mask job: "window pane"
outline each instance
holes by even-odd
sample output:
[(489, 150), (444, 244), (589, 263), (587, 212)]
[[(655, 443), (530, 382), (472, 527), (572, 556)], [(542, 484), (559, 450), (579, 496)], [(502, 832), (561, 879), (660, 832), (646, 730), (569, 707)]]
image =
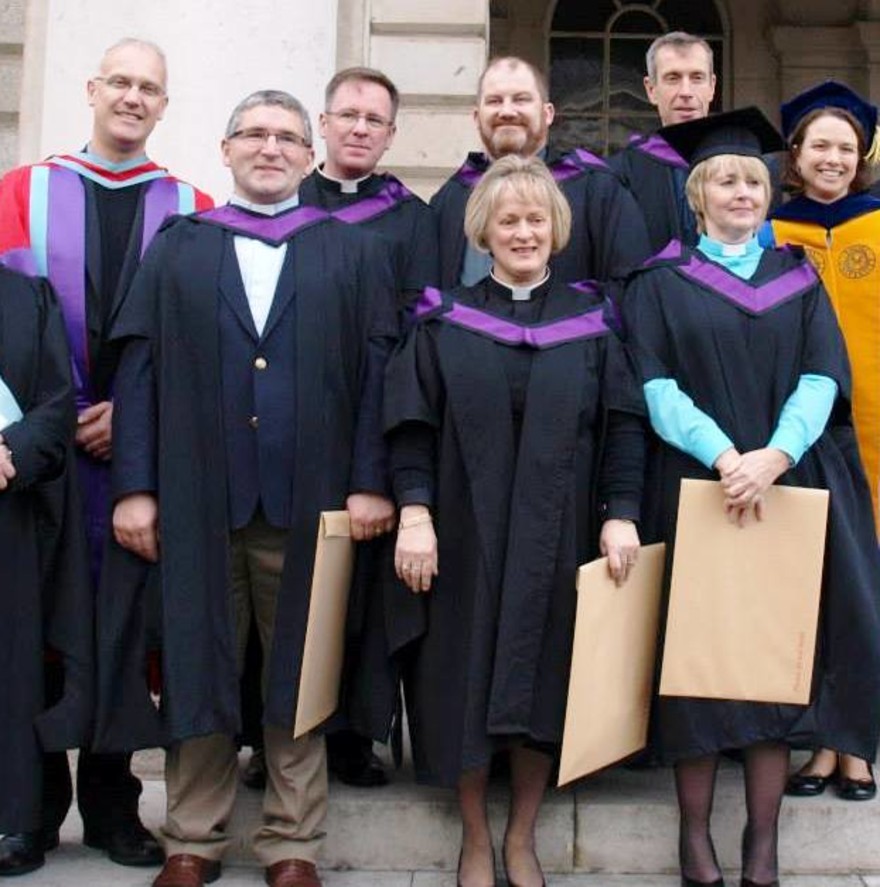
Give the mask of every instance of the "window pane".
[(598, 2), (585, 2), (585, 0), (559, 0), (552, 21), (551, 30), (568, 31), (604, 31), (609, 17), (617, 10), (613, 0), (598, 0)]
[(626, 12), (615, 21), (613, 27), (614, 33), (649, 34), (659, 35), (662, 31), (662, 27), (656, 17), (640, 10)]
[(715, 4), (714, 0), (662, 0), (657, 11), (666, 19), (670, 30), (685, 30), (691, 33), (714, 34), (719, 34), (723, 32), (722, 23)]
[(610, 94), (610, 106), (611, 110), (635, 110), (647, 111), (651, 108), (646, 96), (643, 83), (645, 71), (645, 54), (651, 40), (611, 39)]
[(560, 115), (558, 113), (550, 130), (550, 147), (555, 151), (568, 152), (576, 148), (582, 147), (600, 155), (605, 153), (605, 147), (604, 126), (602, 120), (597, 118)]
[(553, 38), (551, 45), (550, 94), (558, 113), (591, 111), (602, 112), (602, 41), (587, 39), (559, 39)]

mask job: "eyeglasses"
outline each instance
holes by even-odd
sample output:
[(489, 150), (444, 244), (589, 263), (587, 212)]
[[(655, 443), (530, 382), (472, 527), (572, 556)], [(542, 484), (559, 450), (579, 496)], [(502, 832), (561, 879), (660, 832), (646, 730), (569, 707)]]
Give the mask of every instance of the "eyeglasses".
[(276, 132), (263, 129), (245, 129), (235, 131), (228, 136), (229, 139), (237, 139), (250, 148), (256, 149), (261, 148), (268, 144), (270, 138), (274, 138), (279, 149), (284, 150), (291, 150), (298, 147), (309, 147), (309, 142), (302, 136), (292, 131), (282, 131)]
[(159, 85), (151, 81), (135, 81), (127, 77), (119, 75), (115, 75), (110, 77), (96, 76), (91, 79), (104, 83), (106, 87), (116, 92), (127, 93), (134, 87), (140, 94), (149, 99), (154, 99), (159, 98), (165, 95), (165, 90)]
[(352, 109), (348, 109), (337, 112), (327, 111), (324, 113), (330, 117), (336, 117), (342, 126), (353, 129), (362, 118), (365, 122), (366, 126), (373, 131), (378, 131), (393, 126), (393, 121), (387, 120), (379, 115), (366, 113), (360, 113)]

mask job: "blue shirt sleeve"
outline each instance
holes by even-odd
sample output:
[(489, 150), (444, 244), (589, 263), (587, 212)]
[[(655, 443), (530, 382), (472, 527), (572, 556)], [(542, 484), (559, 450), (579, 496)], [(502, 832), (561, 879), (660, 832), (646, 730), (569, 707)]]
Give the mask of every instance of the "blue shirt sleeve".
[(838, 393), (837, 383), (829, 377), (817, 374), (805, 374), (800, 376), (798, 384), (783, 406), (777, 426), (767, 446), (778, 449), (788, 455), (794, 464), (798, 463), (806, 451), (819, 437), (825, 429)]
[(711, 470), (720, 454), (734, 445), (711, 417), (695, 406), (691, 398), (681, 391), (673, 378), (655, 378), (646, 383), (643, 387), (651, 424), (657, 434), (667, 443), (695, 458)]

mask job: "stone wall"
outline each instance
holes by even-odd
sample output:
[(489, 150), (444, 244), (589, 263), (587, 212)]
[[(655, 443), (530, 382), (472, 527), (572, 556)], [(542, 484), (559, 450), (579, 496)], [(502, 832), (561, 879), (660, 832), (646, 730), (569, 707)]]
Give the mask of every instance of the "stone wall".
[[(478, 80), (488, 54), (488, 9), (484, 0), (424, 0), (417, 5), (407, 0), (340, 0), (339, 16), (342, 32), (337, 61), (341, 67), (363, 63), (383, 70), (395, 83), (402, 95), (396, 140), (382, 162), (418, 193), (427, 196), (462, 162), (464, 155), (478, 144), (470, 114)], [(355, 27), (347, 27), (344, 22), (355, 22)]]
[(0, 0), (0, 169), (6, 169), (14, 165), (18, 158), (19, 109), (22, 85), (22, 59), (25, 40), (25, 18), (26, 4), (25, 0)]

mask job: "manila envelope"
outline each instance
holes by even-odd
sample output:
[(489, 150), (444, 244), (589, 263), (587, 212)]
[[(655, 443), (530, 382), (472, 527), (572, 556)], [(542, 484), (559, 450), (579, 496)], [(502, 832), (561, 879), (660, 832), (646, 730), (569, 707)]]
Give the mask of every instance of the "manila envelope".
[(640, 548), (638, 560), (626, 583), (618, 589), (608, 573), (607, 557), (579, 567), (577, 580), (578, 600), (566, 715), (558, 781), (561, 785), (605, 767), (640, 750), (646, 745), (650, 705), (653, 688), (660, 602), (663, 582), (665, 544), (656, 544)]
[(298, 738), (327, 719), (337, 708), (343, 660), (348, 599), (355, 558), (355, 546), (350, 536), (348, 511), (321, 512), (318, 534), (294, 728), (294, 738)]
[(722, 487), (718, 482), (682, 479), (660, 689), (661, 695), (800, 704), (809, 704), (819, 607), (829, 495), (828, 491), (773, 485), (765, 494), (765, 518), (760, 522), (750, 518), (743, 529), (729, 522), (724, 512)]

